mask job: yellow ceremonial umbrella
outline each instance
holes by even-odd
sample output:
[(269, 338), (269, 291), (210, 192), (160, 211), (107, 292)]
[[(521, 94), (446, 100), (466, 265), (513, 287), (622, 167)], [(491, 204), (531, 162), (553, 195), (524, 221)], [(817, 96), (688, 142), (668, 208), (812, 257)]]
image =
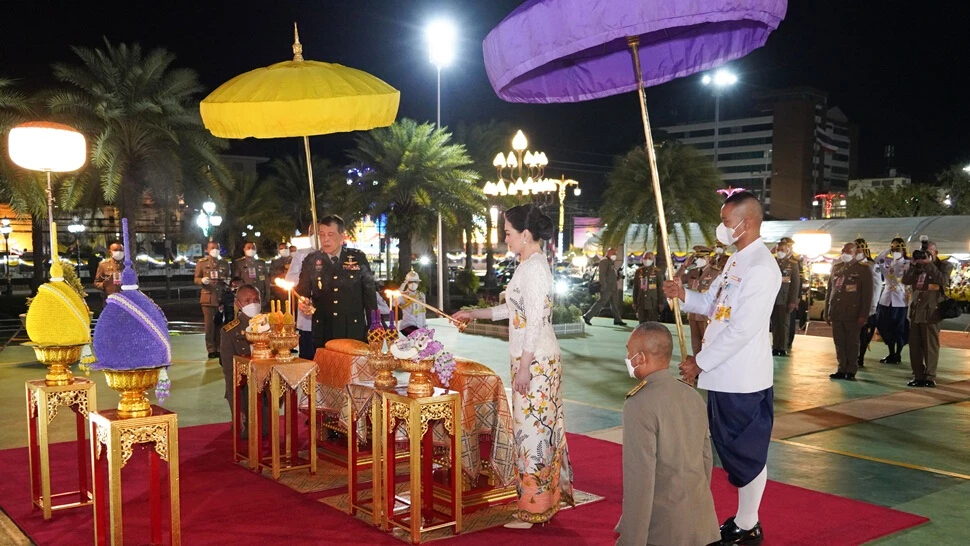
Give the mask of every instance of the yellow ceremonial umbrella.
[(313, 225), (317, 223), (314, 185), (308, 136), (372, 129), (393, 124), (398, 110), (400, 92), (381, 80), (365, 72), (337, 64), (304, 60), (297, 29), (294, 22), (293, 60), (278, 63), (239, 75), (220, 86), (201, 102), (200, 109), (204, 125), (214, 135), (221, 138), (262, 138), (303, 137), (307, 163)]

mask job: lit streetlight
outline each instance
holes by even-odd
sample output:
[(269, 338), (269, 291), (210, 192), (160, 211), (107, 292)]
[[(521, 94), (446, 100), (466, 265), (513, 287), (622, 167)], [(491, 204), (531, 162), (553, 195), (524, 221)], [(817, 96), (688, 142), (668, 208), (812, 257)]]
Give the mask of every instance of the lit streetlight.
[(196, 219), (196, 225), (202, 229), (204, 236), (208, 237), (211, 242), (212, 239), (211, 234), (212, 228), (220, 226), (223, 220), (221, 216), (215, 214), (216, 208), (215, 203), (210, 200), (203, 203), (201, 212)]
[(714, 144), (713, 145), (715, 168), (718, 164), (719, 119), (719, 101), (722, 90), (735, 84), (738, 80), (737, 76), (731, 72), (725, 69), (718, 69), (713, 75), (705, 74), (701, 80), (703, 85), (712, 87), (714, 92), (715, 100)]
[[(78, 269), (81, 265), (81, 262), (79, 240), (80, 235), (86, 230), (85, 225), (81, 224), (78, 217), (74, 216), (71, 224), (68, 225), (68, 231), (74, 235), (75, 241)], [(78, 271), (78, 275), (80, 278), (80, 274)]]
[(6, 285), (4, 291), (5, 295), (10, 296), (12, 295), (12, 288), (10, 276), (9, 261), (10, 257), (9, 248), (9, 237), (13, 230), (13, 229), (8, 218), (4, 217), (0, 222), (0, 233), (3, 236), (5, 245), (4, 247), (5, 263), (5, 275)]
[[(437, 115), (436, 126), (440, 131), (441, 125), (441, 69), (447, 66), (454, 60), (457, 38), (457, 31), (453, 23), (444, 19), (437, 19), (428, 25), (425, 32), (429, 52), (430, 62), (435, 65), (437, 73)], [(437, 218), (437, 243), (438, 265), (437, 269), (438, 291), (438, 305), (443, 309), (447, 308), (444, 297), (444, 273), (447, 262), (444, 250), (442, 220), (440, 211)]]

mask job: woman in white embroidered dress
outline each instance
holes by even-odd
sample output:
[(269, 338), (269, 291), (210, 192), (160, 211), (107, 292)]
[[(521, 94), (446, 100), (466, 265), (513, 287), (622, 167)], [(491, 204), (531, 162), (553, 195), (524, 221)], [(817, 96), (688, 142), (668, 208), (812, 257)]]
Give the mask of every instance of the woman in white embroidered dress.
[(491, 308), (457, 312), (454, 317), (465, 322), (474, 319), (509, 320), (509, 335), (512, 381), (512, 410), (518, 475), (517, 486), (519, 497), (514, 520), (505, 527), (527, 529), (535, 523), (543, 523), (551, 519), (559, 509), (561, 503), (573, 504), (572, 471), (568, 456), (565, 433), (560, 349), (553, 331), (551, 317), (552, 310), (553, 276), (542, 250), (542, 241), (550, 239), (553, 234), (552, 220), (532, 204), (510, 208), (505, 214), (506, 242), (510, 250), (520, 256), (520, 262), (506, 290), (506, 304)]

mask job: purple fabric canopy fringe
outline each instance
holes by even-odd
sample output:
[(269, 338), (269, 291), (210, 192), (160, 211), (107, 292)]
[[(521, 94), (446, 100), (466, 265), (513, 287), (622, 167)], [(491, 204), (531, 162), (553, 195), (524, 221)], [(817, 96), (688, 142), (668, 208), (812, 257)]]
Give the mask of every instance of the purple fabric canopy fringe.
[(640, 54), (645, 86), (656, 85), (701, 71), (711, 69), (738, 58), (761, 46), (786, 14), (787, 0), (529, 0), (516, 9), (488, 34), (483, 45), (486, 70), (492, 85), (499, 97), (510, 102), (537, 103), (579, 102), (636, 90), (636, 80), (626, 39), (630, 36), (640, 36)]

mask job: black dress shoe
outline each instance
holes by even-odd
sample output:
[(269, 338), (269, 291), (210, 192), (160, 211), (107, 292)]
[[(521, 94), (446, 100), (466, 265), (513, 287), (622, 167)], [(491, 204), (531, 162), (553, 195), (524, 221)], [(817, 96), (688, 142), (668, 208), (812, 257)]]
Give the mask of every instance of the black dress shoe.
[(879, 360), (880, 363), (892, 363), (893, 358), (895, 354), (891, 354), (886, 357)]
[(720, 545), (760, 545), (764, 540), (763, 530), (759, 522), (751, 530), (742, 530), (735, 524), (733, 516), (727, 520), (720, 528), (721, 538)]
[(924, 387), (924, 381), (922, 380), (913, 379), (907, 383), (907, 386), (912, 387)]
[(847, 374), (843, 372), (837, 372), (829, 375), (830, 379), (834, 379), (843, 380), (847, 379)]
[(583, 319), (586, 325), (592, 326), (590, 319), (584, 316)]
[(864, 362), (864, 358), (860, 356), (857, 361), (858, 367), (861, 368), (865, 368)]
[(627, 324), (623, 321), (614, 321), (613, 324), (617, 326), (627, 326)]
[(778, 351), (779, 350), (773, 349), (772, 350), (772, 356), (779, 356)]
[(214, 352), (209, 352), (208, 354), (208, 358), (211, 359), (216, 358), (218, 357), (218, 353)]
[(936, 384), (934, 380), (924, 380), (923, 383), (922, 387), (935, 388)]
[(779, 350), (777, 356), (787, 357), (788, 356), (786, 351), (784, 350)]

